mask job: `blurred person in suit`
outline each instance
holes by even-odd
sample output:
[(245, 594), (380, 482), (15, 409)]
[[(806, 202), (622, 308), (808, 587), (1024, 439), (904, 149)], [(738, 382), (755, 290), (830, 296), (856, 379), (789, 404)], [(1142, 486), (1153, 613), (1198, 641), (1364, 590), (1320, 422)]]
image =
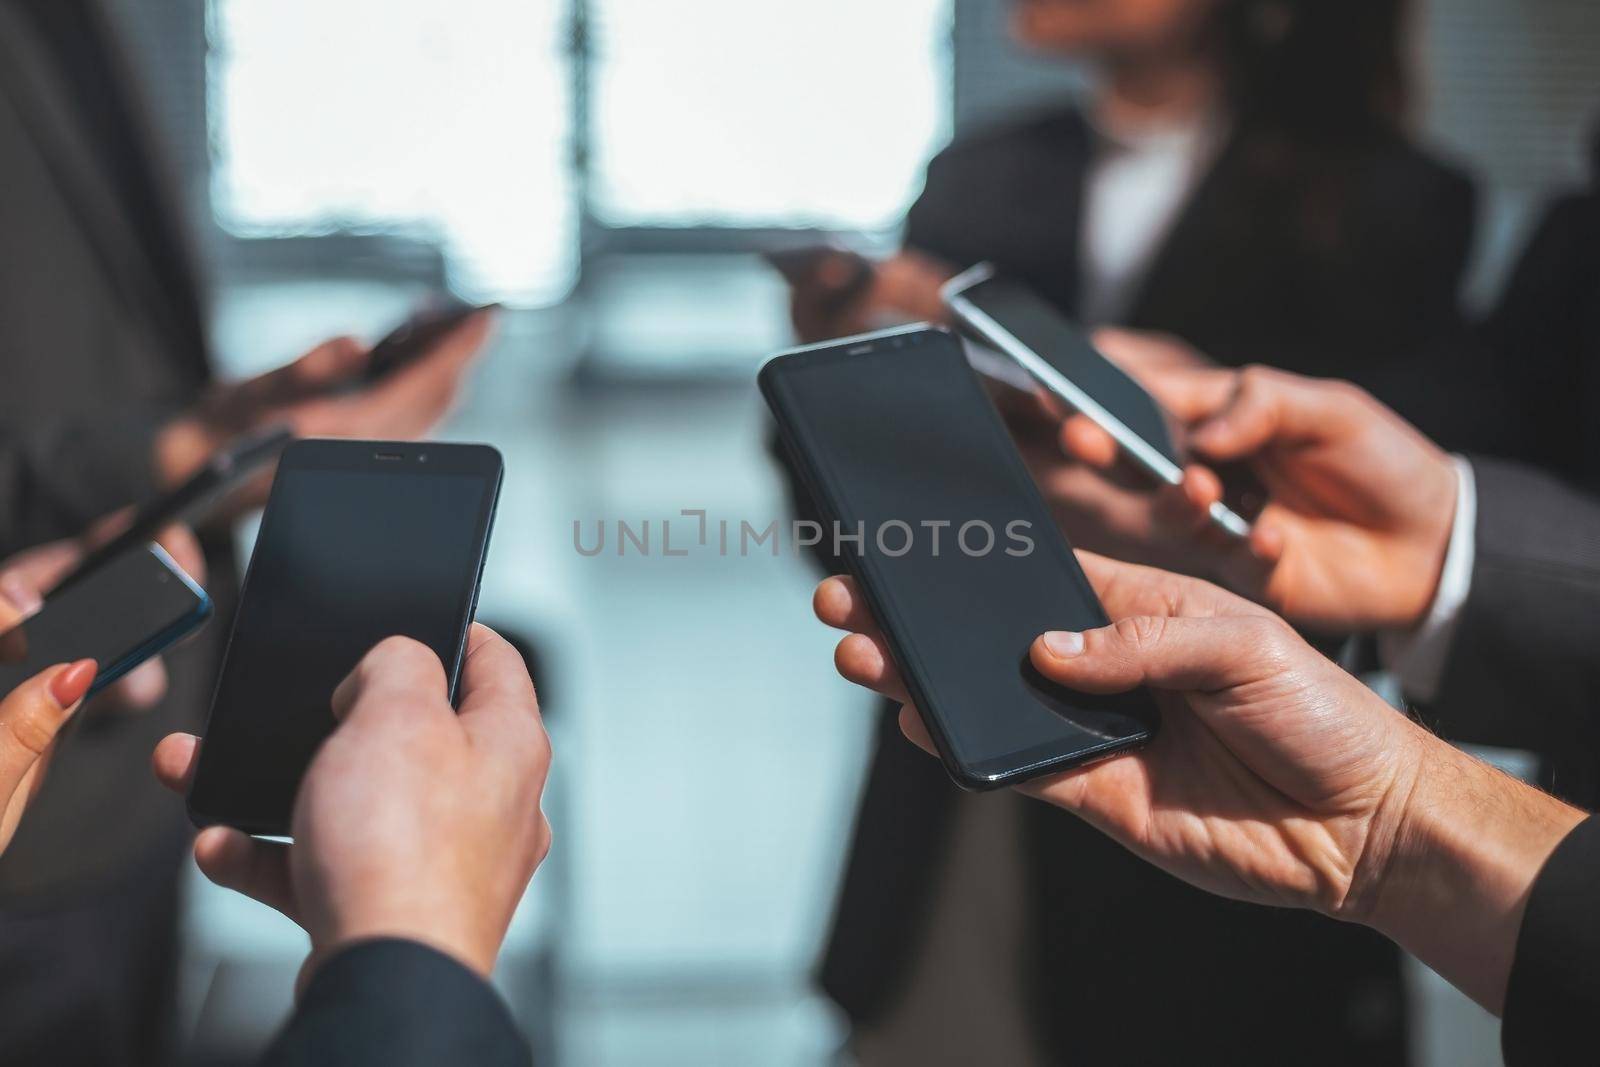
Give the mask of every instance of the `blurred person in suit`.
[[(282, 912), (305, 929), (311, 949), (301, 969), (296, 1007), (260, 1062), (271, 1067), (327, 1065), (527, 1067), (530, 1050), (488, 980), (517, 905), (551, 844), (550, 827), (539, 806), (552, 759), (534, 688), (520, 653), (486, 626), (474, 625), (462, 673), (458, 709), (452, 706), (443, 665), (425, 645), (394, 637), (372, 649), (333, 694), (332, 711), (340, 723), (313, 759), (296, 797), (292, 844), (256, 840), (226, 827), (207, 827), (194, 842), (195, 861), (211, 880)], [(183, 794), (195, 767), (200, 738), (181, 732), (165, 738), (154, 753), (155, 774), (168, 788)]]
[[(421, 436), (448, 410), (490, 326), (486, 318), (471, 319), (424, 358), (372, 386), (347, 392), (364, 367), (365, 349), (350, 338), (330, 341), (283, 369), (246, 382), (220, 383), (213, 374), (201, 280), (167, 171), (111, 17), (98, 0), (0, 0), (0, 160), (4, 160), (5, 194), (0, 200), (0, 323), (0, 555), (78, 533), (98, 517), (179, 483), (215, 449), (240, 433), (283, 422), (303, 434), (385, 437)], [(230, 529), (221, 522), (199, 530), (218, 616), (196, 639), (167, 658), (168, 693), (155, 707), (140, 715), (102, 713), (103, 697), (91, 702), (0, 863), (0, 1043), (8, 1064), (161, 1064), (169, 1061), (178, 950), (178, 876), (190, 829), (144, 774), (145, 755), (164, 734), (198, 724), (207, 704), (233, 606), (237, 576)], [(264, 481), (234, 505), (259, 505)]]
[[(1010, 9), (1015, 36), (1033, 49), (1089, 62), (1099, 77), (1086, 104), (959, 139), (929, 164), (925, 188), (906, 218), (903, 252), (880, 265), (858, 297), (839, 299), (850, 272), (822, 267), (792, 293), (795, 327), (806, 341), (853, 332), (889, 318), (943, 319), (937, 288), (955, 271), (985, 259), (1084, 323), (1115, 323), (1174, 334), (1227, 365), (1255, 362), (1354, 379), (1452, 446), (1471, 437), (1481, 363), (1466, 343), (1456, 297), (1472, 236), (1473, 192), (1468, 179), (1420, 150), (1409, 136), (1404, 2), (1333, 5), (1297, 0), (1017, 0)], [(1317, 1034), (1307, 1062), (1402, 1062), (1406, 1054), (1405, 1006), (1397, 952), (1380, 938), (1352, 936), (1316, 916), (1275, 914), (1216, 901), (1140, 865), (1099, 836), (1003, 798), (965, 797), (900, 743), (891, 708), (884, 710), (820, 981), (854, 1024), (854, 1050), (867, 1063), (1005, 1052), (1012, 1059), (1163, 1062), (1219, 1056), (1236, 1063), (1277, 1062), (1288, 1032)], [(1047, 492), (1074, 543), (1128, 555), (1123, 523), (1148, 528), (1148, 494), (1132, 495), (1085, 468), (1054, 471)], [(983, 1003), (979, 1016), (1008, 1021), (952, 1031), (953, 1010)], [(1093, 975), (1058, 965), (1067, 958), (1096, 960)], [(1146, 1004), (1166, 1005), (1161, 1027), (1147, 1026)], [(1289, 1020), (1288, 1005), (1317, 1004), (1314, 1016)], [(1096, 1035), (1139, 1033), (1136, 1046)]]
[(1600, 127), (1590, 133), (1590, 175), (1588, 187), (1559, 197), (1545, 210), (1482, 331), (1495, 361), (1496, 383), (1504, 402), (1499, 414), (1514, 421), (1516, 438), (1509, 452), (1590, 490), (1600, 489), (1600, 428), (1594, 414), (1600, 406)]

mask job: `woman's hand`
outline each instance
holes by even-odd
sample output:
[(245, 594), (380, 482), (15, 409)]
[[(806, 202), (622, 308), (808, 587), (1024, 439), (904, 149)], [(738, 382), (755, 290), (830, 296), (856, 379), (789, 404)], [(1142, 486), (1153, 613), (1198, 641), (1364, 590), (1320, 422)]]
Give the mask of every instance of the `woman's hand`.
[[(81, 660), (74, 663), (51, 666), (0, 698), (0, 853), (8, 846), (27, 806), (43, 782), (56, 736), (78, 707), (97, 673), (94, 660)], [(4, 585), (0, 583), (0, 635), (9, 632), (24, 617), (23, 611), (4, 594)], [(0, 663), (17, 652), (0, 636)]]
[[(0, 564), (0, 597), (9, 600), (15, 617), (0, 628), (3, 632), (37, 611), (43, 605), (42, 594), (68, 575), (91, 549), (112, 539), (131, 522), (133, 511), (130, 507), (97, 522), (83, 537), (53, 542), (22, 551)], [(167, 692), (168, 678), (163, 660), (153, 657), (121, 678), (97, 696), (94, 710), (145, 711), (157, 705)], [(206, 579), (205, 555), (191, 530), (176, 523), (161, 531), (156, 540), (183, 570), (200, 583)]]

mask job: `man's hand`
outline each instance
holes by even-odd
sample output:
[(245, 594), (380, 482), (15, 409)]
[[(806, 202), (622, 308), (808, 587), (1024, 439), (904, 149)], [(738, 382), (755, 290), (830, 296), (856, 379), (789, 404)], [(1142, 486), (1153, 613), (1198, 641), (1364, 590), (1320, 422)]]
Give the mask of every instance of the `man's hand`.
[[(300, 787), (292, 820), (293, 845), (256, 841), (235, 830), (215, 826), (200, 833), (195, 845), (196, 862), (209, 879), (277, 909), (306, 929), (312, 946), (302, 979), (335, 950), (361, 940), (391, 936), (423, 942), (446, 952), (485, 976), (491, 971), (514, 910), (550, 845), (550, 829), (539, 808), (551, 756), (533, 687), (518, 652), (493, 632), (475, 624), (463, 673), (459, 715), (449, 702), (445, 672), (435, 654), (414, 641), (393, 637), (373, 648), (331, 697), (339, 726), (317, 753)], [(185, 792), (198, 754), (199, 739), (178, 733), (163, 740), (153, 756), (157, 777), (173, 791)]]
[[(26, 807), (42, 784), (56, 736), (81, 703), (97, 672), (93, 659), (48, 667), (8, 694), (0, 694), (0, 853), (9, 845)], [(0, 634), (4, 634), (24, 618), (27, 607), (17, 604), (5, 594), (8, 583), (0, 582)], [(5, 657), (5, 639), (0, 636), (0, 660)]]
[[(1209, 517), (1159, 491), (1149, 475), (1122, 457), (1115, 441), (1082, 415), (1063, 418), (1058, 404), (1003, 395), (996, 398), (1013, 437), (1057, 523), (1074, 545), (1121, 559), (1187, 573), (1214, 576), (1215, 548), (1224, 538), (1211, 528)], [(1093, 337), (1096, 349), (1136, 378), (1164, 369), (1210, 367), (1210, 363), (1189, 347), (1171, 337), (1101, 328)]]
[[(432, 351), (376, 382), (348, 393), (343, 389), (359, 381), (367, 365), (368, 348), (352, 338), (342, 337), (326, 342), (288, 365), (249, 380), (215, 387), (196, 409), (170, 423), (157, 438), (155, 460), (165, 484), (175, 485), (183, 481), (213, 453), (238, 435), (281, 423), (289, 425), (300, 436), (371, 438), (412, 438), (424, 436), (444, 418), (459, 395), (466, 374), (488, 340), (495, 315), (488, 309), (469, 317), (442, 338)], [(240, 506), (259, 504), (271, 479), (263, 479), (252, 499), (240, 502)]]
[[(1147, 366), (1135, 372), (1163, 405), (1189, 427), (1189, 444), (1198, 458), (1215, 463), (1246, 462), (1266, 491), (1267, 499), (1248, 543), (1230, 542), (1204, 532), (1205, 511), (1222, 496), (1221, 480), (1207, 467), (1191, 466), (1181, 486), (1161, 490), (1158, 510), (1169, 528), (1194, 530), (1195, 551), (1209, 556), (1211, 568), (1230, 586), (1301, 624), (1334, 630), (1407, 629), (1420, 623), (1432, 603), (1444, 562), (1456, 505), (1458, 479), (1451, 458), (1383, 405), (1348, 383), (1315, 380), (1257, 366), (1239, 371), (1175, 366)], [(1115, 451), (1108, 438), (1079, 417), (1062, 427), (1062, 447), (1090, 463), (1103, 463)]]
[[(1154, 690), (1163, 715), (1160, 733), (1144, 750), (1028, 784), (1021, 790), (1078, 815), (1144, 859), (1208, 891), (1246, 901), (1304, 908), (1374, 926), (1413, 950), (1494, 1011), (1502, 1000), (1526, 893), (1544, 860), (1580, 814), (1456, 751), (1399, 714), (1265, 610), (1202, 582), (1082, 554), (1082, 563), (1114, 624), (1091, 632), (1042, 634), (1028, 652), (1035, 668), (1061, 685), (1090, 693), (1114, 693), (1145, 685)], [(818, 587), (814, 607), (824, 623), (854, 632), (839, 644), (835, 661), (843, 677), (905, 702), (905, 688), (862, 599), (848, 579), (830, 578)], [(914, 706), (902, 709), (901, 726), (911, 739), (931, 752), (932, 742)]]

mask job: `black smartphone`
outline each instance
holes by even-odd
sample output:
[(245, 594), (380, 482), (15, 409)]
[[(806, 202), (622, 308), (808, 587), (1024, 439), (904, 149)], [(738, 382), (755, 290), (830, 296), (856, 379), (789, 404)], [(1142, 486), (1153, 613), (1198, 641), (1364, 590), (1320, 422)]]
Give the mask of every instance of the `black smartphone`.
[(1052, 629), (1083, 630), (1108, 624), (1105, 613), (953, 334), (920, 325), (796, 349), (769, 359), (760, 372), (760, 386), (803, 481), (831, 530), (868, 601), (952, 779), (967, 789), (989, 789), (1054, 773), (1145, 744), (1157, 729), (1158, 713), (1147, 691), (1097, 697), (1069, 691), (1045, 679), (1029, 664), (1028, 648), (1038, 635)]
[(362, 376), (362, 384), (373, 384), (427, 354), (445, 337), (475, 315), (497, 309), (499, 304), (477, 305), (444, 298), (418, 310), (375, 344), (368, 354), (367, 364)]
[(157, 545), (145, 545), (112, 559), (70, 587), (52, 592), (37, 612), (0, 636), (0, 696), (50, 666), (86, 658), (94, 659), (99, 667), (88, 694), (93, 695), (196, 630), (213, 613), (211, 598)]
[[(1028, 288), (998, 276), (990, 264), (981, 264), (948, 281), (942, 295), (954, 318), (968, 331), (1018, 365), (1068, 410), (1083, 414), (1111, 436), (1125, 455), (1155, 480), (1174, 485), (1181, 483), (1185, 456), (1169, 416), (1139, 383), (1098, 351), (1082, 330)], [(1250, 523), (1227, 504), (1219, 501), (1210, 508), (1211, 523), (1232, 537), (1249, 537)]]
[(138, 507), (129, 526), (109, 542), (93, 550), (53, 587), (52, 592), (58, 592), (82, 580), (111, 561), (147, 546), (167, 526), (179, 522), (192, 524), (203, 519), (217, 502), (266, 465), (276, 459), (295, 437), (288, 426), (275, 426), (262, 431), (242, 436), (214, 455), (182, 485), (156, 499)]
[(196, 825), (225, 824), (259, 835), (288, 835), (294, 797), (313, 754), (334, 727), (330, 702), (334, 689), (371, 648), (390, 635), (408, 636), (433, 649), (444, 665), (454, 701), (502, 480), (501, 455), (489, 446), (307, 439), (285, 450), (266, 506), (216, 689), (187, 806)]

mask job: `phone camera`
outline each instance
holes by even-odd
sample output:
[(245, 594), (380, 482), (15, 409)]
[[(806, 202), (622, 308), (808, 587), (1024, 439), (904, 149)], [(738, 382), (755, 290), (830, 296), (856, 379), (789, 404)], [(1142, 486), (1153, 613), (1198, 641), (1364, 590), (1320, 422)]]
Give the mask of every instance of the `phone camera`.
[(418, 458), (418, 463), (424, 463), (428, 462), (428, 453), (419, 453)]

